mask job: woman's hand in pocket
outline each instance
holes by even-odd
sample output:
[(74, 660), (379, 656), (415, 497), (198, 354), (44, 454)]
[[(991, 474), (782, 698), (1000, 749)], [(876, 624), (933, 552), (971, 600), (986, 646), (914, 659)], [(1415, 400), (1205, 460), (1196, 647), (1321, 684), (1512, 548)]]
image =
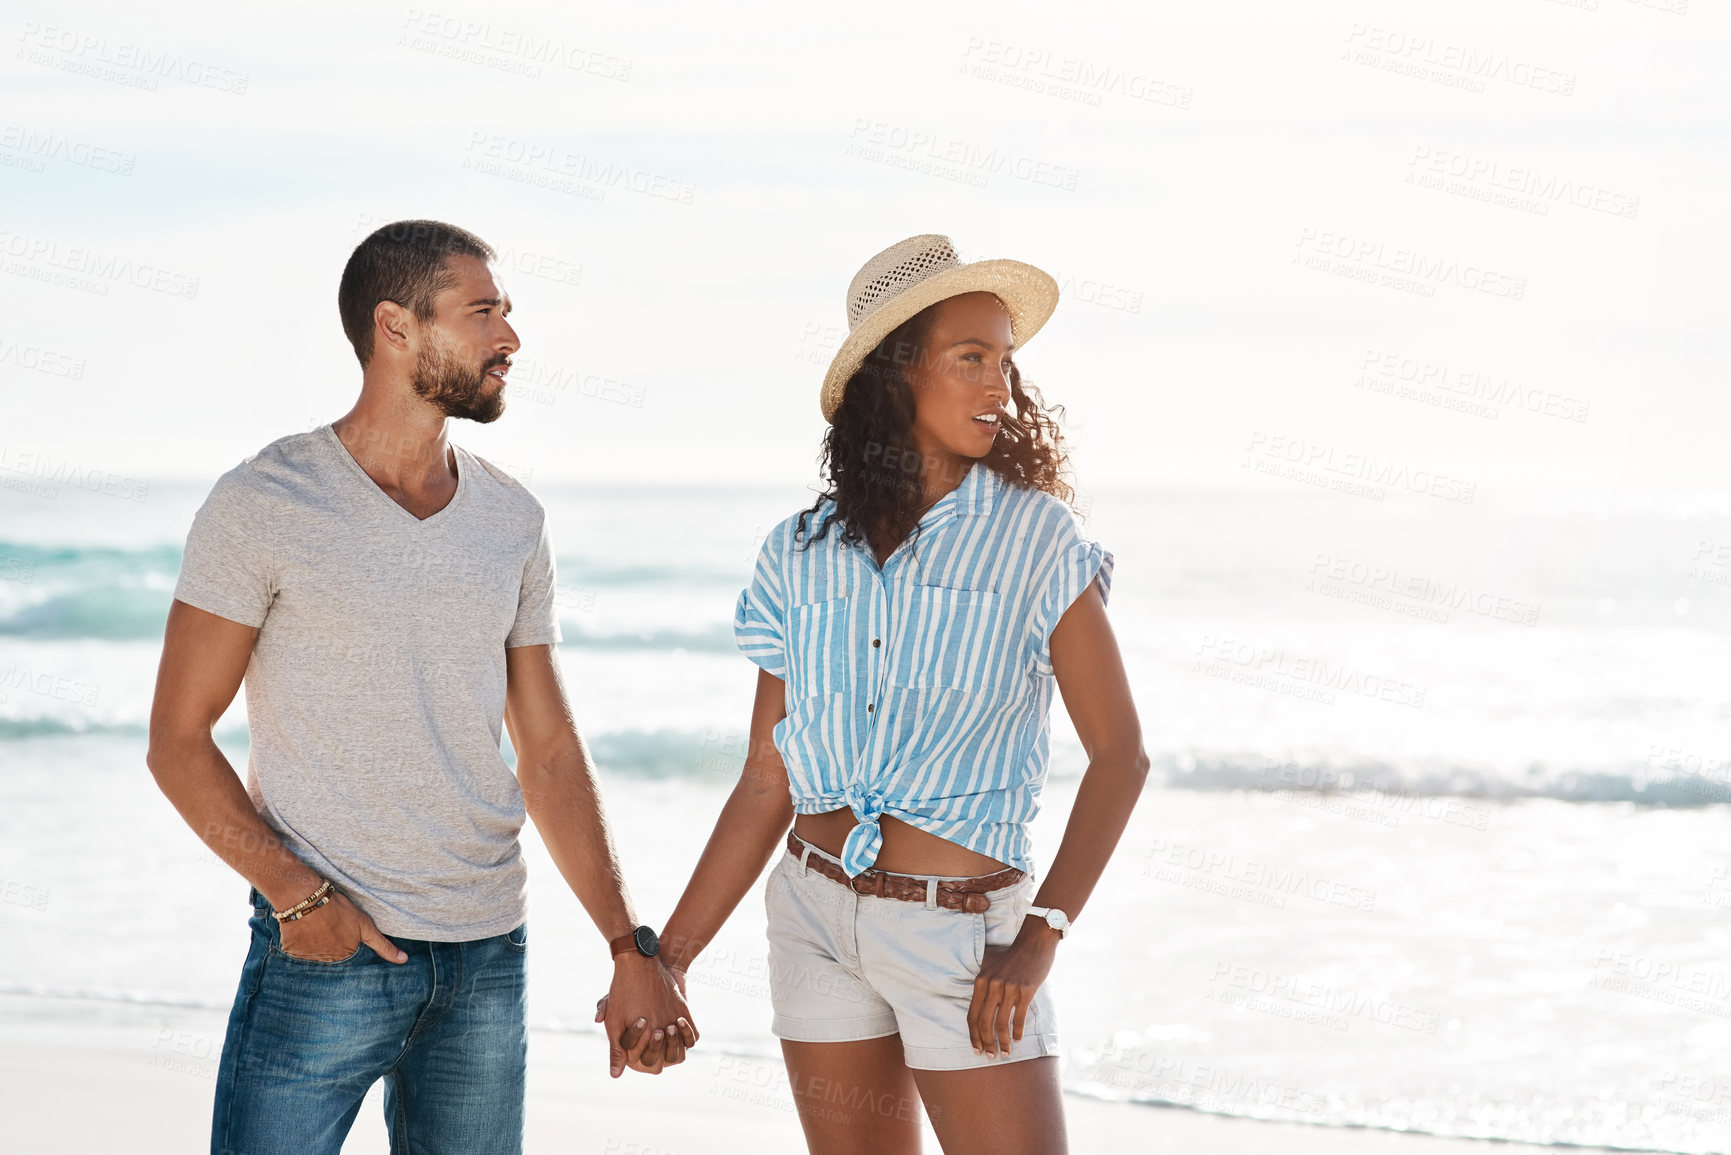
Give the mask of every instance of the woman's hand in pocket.
[(996, 1056), (1009, 1053), (1012, 1041), (1022, 1040), (1027, 1014), (1036, 992), (1050, 973), (1060, 936), (1041, 919), (1025, 919), (1016, 939), (1007, 946), (987, 945), (983, 951), (983, 961), (975, 980), (967, 1018), (971, 1042), (976, 1052)]

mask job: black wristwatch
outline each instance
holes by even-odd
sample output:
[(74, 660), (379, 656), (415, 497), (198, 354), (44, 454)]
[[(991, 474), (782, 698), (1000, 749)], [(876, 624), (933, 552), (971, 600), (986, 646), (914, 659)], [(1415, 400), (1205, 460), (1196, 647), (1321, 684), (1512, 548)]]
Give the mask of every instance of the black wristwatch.
[(659, 941), (656, 932), (648, 925), (640, 925), (629, 934), (610, 941), (609, 945), (612, 957), (617, 957), (635, 949), (642, 957), (655, 958), (659, 951)]

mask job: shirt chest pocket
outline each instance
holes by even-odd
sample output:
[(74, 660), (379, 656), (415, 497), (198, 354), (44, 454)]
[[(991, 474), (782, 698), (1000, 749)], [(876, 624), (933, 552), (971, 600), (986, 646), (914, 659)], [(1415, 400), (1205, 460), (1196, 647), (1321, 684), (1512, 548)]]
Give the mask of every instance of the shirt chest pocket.
[(790, 692), (795, 699), (848, 692), (852, 685), (855, 662), (851, 624), (852, 599), (844, 597), (826, 601), (796, 605), (790, 609), (787, 679)]
[(949, 689), (979, 691), (989, 688), (1005, 642), (997, 620), (998, 596), (995, 591), (934, 586), (917, 586), (914, 591), (889, 674), (891, 685), (917, 689)]

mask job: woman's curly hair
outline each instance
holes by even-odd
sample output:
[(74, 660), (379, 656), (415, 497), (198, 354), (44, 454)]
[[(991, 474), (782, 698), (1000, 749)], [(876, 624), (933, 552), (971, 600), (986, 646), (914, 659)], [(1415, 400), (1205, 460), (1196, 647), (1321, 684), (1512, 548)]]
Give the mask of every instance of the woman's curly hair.
[[(916, 530), (923, 504), (920, 454), (911, 436), (916, 401), (905, 368), (922, 354), (939, 302), (919, 312), (885, 337), (848, 379), (819, 454), (827, 486), (810, 508), (799, 513), (796, 536), (807, 544), (826, 535), (832, 522), (839, 522), (842, 540), (871, 548), (873, 531), (880, 529), (897, 543)], [(1041, 490), (1070, 505), (1075, 493), (1065, 479), (1069, 465), (1057, 419), (1063, 406), (1045, 406), (1037, 388), (1023, 381), (1013, 361), (1009, 370), (1010, 395), (1001, 428), (983, 462), (1012, 485)], [(835, 516), (824, 520), (813, 537), (805, 538), (806, 522), (829, 499), (835, 500)]]

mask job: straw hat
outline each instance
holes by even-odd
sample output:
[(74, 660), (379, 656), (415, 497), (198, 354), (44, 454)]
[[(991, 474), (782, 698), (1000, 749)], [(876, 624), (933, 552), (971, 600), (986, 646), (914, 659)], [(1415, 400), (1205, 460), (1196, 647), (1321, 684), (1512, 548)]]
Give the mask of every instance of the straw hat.
[(825, 421), (832, 421), (847, 382), (869, 354), (893, 330), (926, 307), (953, 296), (978, 291), (994, 293), (1010, 313), (1013, 338), (1018, 349), (1037, 333), (1054, 311), (1059, 295), (1057, 281), (1039, 268), (1006, 258), (961, 263), (948, 237), (928, 233), (900, 241), (868, 260), (851, 281), (847, 295), (848, 335), (834, 357), (823, 382), (820, 403)]

